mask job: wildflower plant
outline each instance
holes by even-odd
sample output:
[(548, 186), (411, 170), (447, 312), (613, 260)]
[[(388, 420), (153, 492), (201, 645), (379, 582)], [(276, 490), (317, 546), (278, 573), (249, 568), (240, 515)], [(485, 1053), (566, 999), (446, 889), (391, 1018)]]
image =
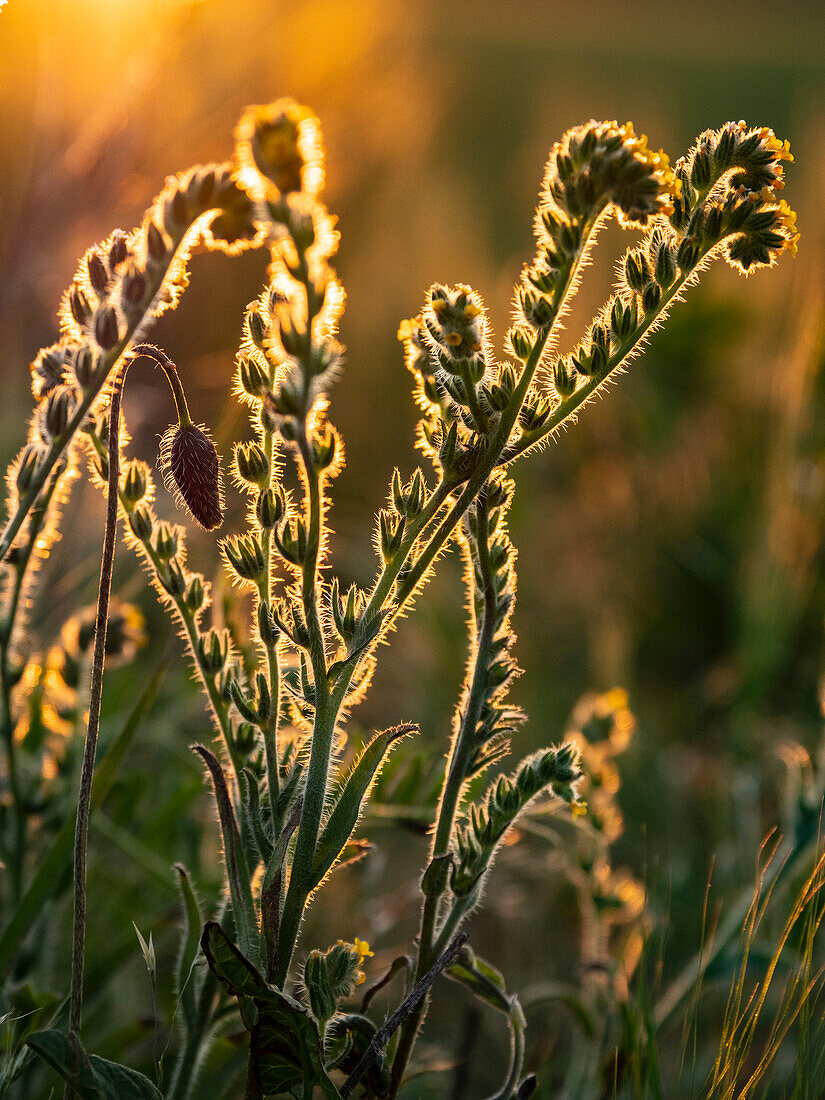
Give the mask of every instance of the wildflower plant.
[[(401, 323), (399, 334), (420, 414), (415, 440), (425, 468), (395, 472), (372, 531), (377, 563), (372, 585), (343, 587), (333, 569), (328, 514), (334, 481), (344, 462), (344, 445), (330, 419), (331, 395), (344, 361), (337, 334), (345, 296), (332, 264), (339, 237), (323, 201), (323, 149), (319, 124), (309, 109), (286, 100), (243, 113), (231, 162), (173, 176), (134, 233), (117, 233), (87, 252), (61, 307), (61, 338), (32, 364), (35, 406), (28, 440), (9, 472), (8, 522), (0, 540), (6, 591), (0, 650), (7, 778), (19, 829), (4, 829), (4, 854), (13, 869), (11, 904), (25, 900), (26, 834), (32, 796), (19, 773), (14, 728), (31, 655), (21, 645), (39, 557), (87, 455), (92, 477), (109, 490), (109, 509), (75, 861), (76, 951), (70, 1031), (43, 1031), (27, 1040), (82, 1095), (118, 1095), (127, 1074), (132, 1095), (157, 1096), (157, 1088), (135, 1072), (86, 1054), (80, 1042), (85, 861), (115, 528), (118, 518), (161, 601), (177, 624), (211, 712), (218, 744), (194, 746), (212, 785), (223, 846), (226, 898), (206, 920), (184, 867), (178, 874), (186, 920), (177, 970), (179, 1048), (166, 1097), (191, 1097), (227, 998), (235, 1001), (249, 1040), (245, 1096), (396, 1096), (402, 1091), (434, 984), (444, 971), (505, 1017), (512, 1048), (497, 1097), (528, 1097), (537, 1083), (523, 1072), (525, 1013), (497, 970), (476, 955), (466, 938), (503, 840), (523, 814), (549, 801), (574, 818), (587, 814), (581, 782), (611, 775), (613, 749), (595, 748), (578, 735), (503, 767), (524, 716), (508, 697), (518, 670), (511, 622), (516, 598), (516, 552), (507, 533), (515, 460), (540, 449), (624, 369), (711, 260), (719, 256), (745, 275), (796, 248), (795, 216), (779, 194), (789, 150), (770, 130), (735, 122), (705, 134), (675, 166), (629, 124), (592, 121), (569, 131), (550, 153), (535, 219), (536, 252), (515, 289), (504, 359), (496, 355), (484, 301), (471, 287), (432, 285), (417, 316)], [(358, 939), (320, 947), (302, 942), (301, 925), (318, 889), (335, 889), (335, 869), (368, 850), (357, 828), (384, 763), (418, 728), (409, 720), (374, 735), (352, 761), (347, 752), (348, 717), (369, 688), (380, 652), (451, 544), (463, 556), (469, 609), (466, 672), (452, 727), (421, 887), (420, 927), (409, 965), (393, 968), (376, 986), (402, 973), (406, 985), (396, 1010), (383, 1025), (349, 1003), (369, 972), (370, 946)], [(207, 430), (192, 422), (177, 366), (145, 340), (152, 320), (177, 302), (186, 285), (186, 261), (196, 246), (231, 252), (265, 246), (271, 255), (267, 284), (245, 312), (233, 393), (249, 410), (250, 434), (222, 464)], [(161, 474), (179, 497), (175, 520), (159, 517), (149, 463), (121, 455), (128, 440), (119, 415), (127, 366), (142, 354), (156, 361), (172, 387), (178, 417), (160, 447)], [(223, 476), (248, 500), (243, 530), (219, 533), (216, 549), (249, 615), (243, 646), (210, 614), (210, 584), (186, 563), (187, 517), (212, 532), (223, 525)], [(558, 335), (601, 225), (612, 217), (644, 235), (622, 258), (614, 291), (570, 355), (558, 354)], [(608, 893), (621, 891), (606, 861), (615, 805), (608, 797), (591, 830), (597, 854), (570, 856), (605, 868), (579, 878), (604, 937), (619, 919), (604, 915)], [(286, 467), (296, 471), (298, 490), (287, 489)]]

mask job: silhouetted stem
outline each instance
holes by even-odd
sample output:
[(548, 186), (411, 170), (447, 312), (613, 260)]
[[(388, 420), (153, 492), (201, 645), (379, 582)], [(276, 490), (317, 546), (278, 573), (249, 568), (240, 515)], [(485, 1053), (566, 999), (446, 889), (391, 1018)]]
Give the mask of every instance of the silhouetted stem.
[(82, 1020), (83, 980), (85, 949), (87, 853), (90, 805), (99, 730), (106, 640), (118, 514), (120, 467), (120, 419), (123, 389), (130, 364), (140, 356), (150, 357), (162, 368), (172, 388), (179, 414), (188, 417), (185, 398), (174, 364), (163, 352), (151, 345), (142, 344), (136, 346), (122, 361), (113, 385), (110, 407), (108, 444), (107, 511), (101, 562), (89, 704), (89, 713), (80, 782), (74, 844), (74, 895), (70, 1000), (70, 1030), (79, 1034)]
[(84, 959), (85, 954), (87, 849), (90, 805), (99, 727), (108, 616), (118, 514), (119, 460), (119, 428), (123, 384), (131, 360), (126, 359), (114, 382), (111, 399), (108, 444), (108, 472), (107, 511), (100, 573), (88, 721), (80, 783), (74, 845), (74, 898), (70, 1000), (70, 1030), (79, 1035), (82, 1017)]

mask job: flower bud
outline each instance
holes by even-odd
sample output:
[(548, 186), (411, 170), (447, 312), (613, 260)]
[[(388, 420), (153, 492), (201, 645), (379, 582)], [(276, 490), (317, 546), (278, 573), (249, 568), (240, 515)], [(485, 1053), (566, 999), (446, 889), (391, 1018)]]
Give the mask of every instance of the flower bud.
[(655, 258), (655, 279), (662, 289), (669, 289), (676, 277), (676, 264), (673, 249), (664, 241), (659, 244)]
[(16, 476), (16, 486), (19, 494), (25, 494), (32, 482), (43, 456), (43, 446), (36, 442), (30, 442), (22, 450), (19, 457)]
[(77, 350), (72, 361), (72, 367), (78, 383), (85, 391), (95, 381), (98, 365), (98, 359), (91, 347), (87, 345), (82, 345)]
[(241, 384), (245, 393), (254, 398), (261, 399), (269, 388), (269, 379), (267, 373), (255, 358), (241, 358), (239, 365), (239, 372)]
[(97, 250), (92, 250), (87, 257), (87, 268), (89, 280), (92, 287), (96, 294), (103, 295), (108, 284), (109, 274), (105, 261), (101, 255)]
[(117, 312), (113, 306), (106, 305), (97, 311), (94, 324), (94, 335), (99, 346), (105, 351), (109, 351), (118, 344), (120, 337), (120, 324)]
[(655, 312), (658, 308), (661, 301), (662, 291), (658, 283), (652, 281), (644, 287), (642, 294), (642, 303), (643, 309), (646, 314)]
[(154, 550), (158, 557), (163, 561), (170, 561), (178, 551), (178, 542), (177, 533), (166, 523), (161, 523), (156, 530), (154, 538)]
[(259, 523), (264, 530), (274, 529), (284, 515), (285, 507), (284, 497), (278, 491), (271, 488), (266, 488), (259, 494), (256, 504), (256, 515)]
[(261, 544), (255, 535), (250, 534), (228, 539), (222, 544), (222, 550), (225, 558), (240, 579), (258, 582), (265, 576), (266, 568), (266, 561)]
[(165, 258), (167, 254), (167, 246), (163, 235), (160, 230), (154, 222), (150, 222), (146, 231), (147, 243), (147, 252), (149, 260), (155, 263), (159, 262)]
[(204, 605), (206, 593), (203, 578), (200, 574), (195, 574), (190, 577), (184, 596), (184, 606), (193, 614), (197, 614)]
[(128, 464), (121, 478), (120, 492), (125, 508), (131, 509), (142, 501), (148, 492), (148, 472), (145, 464), (136, 460), (132, 460)]
[(270, 650), (274, 649), (277, 644), (280, 634), (271, 605), (267, 600), (261, 600), (257, 609), (257, 616), (258, 632), (262, 643)]
[(207, 674), (216, 675), (222, 671), (229, 655), (229, 640), (227, 631), (218, 632), (213, 628), (206, 634), (200, 635), (197, 643), (198, 657), (200, 665)]
[(129, 516), (129, 522), (132, 532), (139, 541), (145, 544), (148, 543), (152, 535), (153, 525), (151, 514), (147, 508), (143, 506), (137, 506)]
[(261, 351), (265, 350), (268, 326), (259, 309), (253, 307), (247, 315), (247, 325), (250, 337), (255, 346)]
[(117, 267), (126, 260), (128, 253), (128, 244), (126, 235), (120, 230), (116, 230), (112, 235), (108, 259), (109, 266), (111, 271), (116, 271)]
[(241, 478), (249, 484), (256, 485), (263, 488), (269, 481), (269, 462), (263, 449), (256, 442), (246, 444), (240, 444), (236, 447), (235, 456), (236, 467)]
[(167, 434), (162, 447), (162, 460), (180, 496), (197, 522), (206, 530), (213, 530), (222, 523), (223, 517), (220, 482), (220, 461), (214, 444), (204, 428), (191, 424), (178, 426), (171, 435)]
[(90, 304), (82, 289), (75, 283), (69, 291), (69, 308), (72, 316), (76, 323), (81, 327), (85, 327), (91, 317), (92, 309)]
[(75, 406), (75, 398), (73, 393), (67, 386), (61, 385), (54, 388), (47, 397), (44, 421), (45, 430), (52, 439), (60, 438), (66, 431)]

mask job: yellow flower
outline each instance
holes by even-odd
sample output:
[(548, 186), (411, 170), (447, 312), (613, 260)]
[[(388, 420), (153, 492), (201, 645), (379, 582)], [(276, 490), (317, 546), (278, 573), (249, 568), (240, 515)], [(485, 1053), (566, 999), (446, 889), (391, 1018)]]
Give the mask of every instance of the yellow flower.
[(353, 945), (359, 956), (359, 964), (367, 957), (374, 957), (374, 953), (370, 948), (369, 943), (356, 937)]

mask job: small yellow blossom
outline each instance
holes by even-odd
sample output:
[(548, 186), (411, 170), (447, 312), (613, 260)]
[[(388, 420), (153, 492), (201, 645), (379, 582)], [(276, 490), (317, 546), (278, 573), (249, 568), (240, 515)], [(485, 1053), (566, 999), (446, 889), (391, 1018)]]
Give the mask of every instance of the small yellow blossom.
[(359, 955), (359, 962), (363, 962), (366, 957), (374, 957), (374, 953), (370, 948), (369, 943), (356, 937), (353, 945), (356, 951)]

